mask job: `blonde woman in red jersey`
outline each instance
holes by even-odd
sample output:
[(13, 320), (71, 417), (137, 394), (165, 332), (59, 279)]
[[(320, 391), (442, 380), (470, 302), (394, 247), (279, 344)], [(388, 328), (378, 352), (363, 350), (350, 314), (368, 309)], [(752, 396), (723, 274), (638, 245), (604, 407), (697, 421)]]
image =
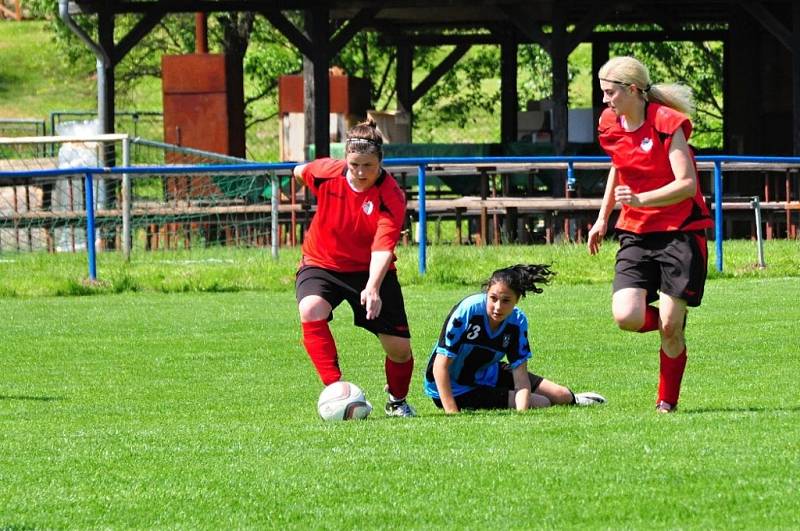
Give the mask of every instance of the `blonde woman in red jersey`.
[(416, 413), (406, 400), (413, 369), (413, 361), (408, 323), (402, 293), (394, 264), (396, 258), (393, 252), (401, 234), (406, 208), (405, 195), (391, 174), (381, 167), (383, 137), (372, 120), (357, 125), (349, 131), (345, 145), (346, 160), (324, 158), (296, 166), (293, 171), (295, 178), (317, 197), (317, 209), (302, 247), (303, 254), (296, 278), (296, 292), (305, 348), (325, 386), (342, 379), (336, 345), (328, 325), (337, 306), (346, 299), (354, 312), (354, 324), (371, 332), (378, 337), (385, 353), (385, 371), (389, 396), (385, 411), (388, 416), (411, 417)]
[(699, 186), (693, 152), (687, 143), (693, 127), (687, 115), (694, 111), (691, 90), (678, 84), (652, 84), (646, 67), (633, 57), (618, 57), (610, 60), (599, 70), (599, 81), (604, 103), (608, 105), (599, 119), (599, 143), (613, 160), (598, 217), (588, 235), (589, 254), (596, 254), (606, 233), (610, 213), (618, 201), (622, 209), (616, 227), (620, 245), (617, 255), (613, 288), (612, 310), (615, 321), (622, 330), (644, 332), (659, 330), (661, 339), (657, 412), (668, 413), (676, 410), (686, 361), (685, 327), (687, 307), (699, 306), (702, 299), (707, 270), (707, 247), (705, 231), (712, 223)]

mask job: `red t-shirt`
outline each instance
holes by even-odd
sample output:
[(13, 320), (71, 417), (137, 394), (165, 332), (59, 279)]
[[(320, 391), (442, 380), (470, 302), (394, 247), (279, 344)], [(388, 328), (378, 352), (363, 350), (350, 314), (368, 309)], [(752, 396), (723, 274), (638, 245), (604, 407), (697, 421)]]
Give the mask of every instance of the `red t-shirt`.
[[(629, 186), (634, 194), (661, 188), (675, 179), (668, 156), (672, 136), (680, 127), (688, 141), (692, 131), (692, 124), (685, 115), (669, 107), (650, 102), (646, 108), (645, 122), (637, 130), (629, 132), (624, 130), (617, 116), (610, 108), (606, 108), (601, 115), (598, 128), (600, 145), (612, 159), (612, 164), (617, 169), (618, 183)], [(639, 233), (679, 230), (683, 231), (704, 229), (713, 225), (698, 182), (695, 196), (667, 206), (651, 207), (634, 207), (623, 203), (616, 229)]]
[(347, 169), (345, 160), (322, 158), (308, 163), (302, 171), (302, 179), (317, 198), (317, 209), (302, 247), (303, 252), (302, 265), (312, 265), (340, 272), (369, 271), (371, 251), (393, 251), (399, 239), (404, 220), (406, 208), (405, 195), (391, 174), (383, 169), (375, 184), (366, 191), (358, 192), (351, 187), (346, 178)]

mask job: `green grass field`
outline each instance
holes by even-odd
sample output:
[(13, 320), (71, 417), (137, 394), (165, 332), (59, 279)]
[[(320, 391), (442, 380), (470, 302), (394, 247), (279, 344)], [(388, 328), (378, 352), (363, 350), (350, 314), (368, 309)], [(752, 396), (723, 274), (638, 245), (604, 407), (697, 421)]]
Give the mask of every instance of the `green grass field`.
[[(120, 253), (111, 252), (97, 253), (97, 284), (87, 284), (88, 269), (86, 253), (15, 253), (6, 247), (0, 255), (0, 297), (24, 297), (113, 294), (127, 292), (160, 292), (165, 293), (263, 291), (293, 291), (294, 276), (300, 256), (299, 248), (280, 248), (278, 260), (272, 258), (270, 249), (219, 247), (163, 252), (134, 251), (130, 262), (125, 262)], [(419, 250), (417, 246), (401, 246), (397, 248), (399, 277), (403, 286), (477, 286), (495, 269), (515, 263), (551, 263), (558, 274), (557, 282), (565, 284), (611, 284), (617, 242), (608, 241), (598, 256), (589, 256), (584, 244), (477, 246), (430, 246), (427, 250), (427, 274), (419, 274)], [(800, 240), (766, 240), (765, 245), (766, 269), (757, 268), (757, 245), (754, 241), (733, 240), (723, 242), (724, 269), (716, 272), (716, 254), (714, 242), (709, 242), (709, 279), (800, 277)]]
[(532, 323), (533, 370), (577, 390), (596, 390), (610, 399), (605, 407), (582, 409), (564, 407), (530, 412), (473, 413), (446, 418), (421, 394), (421, 376), (430, 348), (451, 305), (476, 286), (411, 283), (405, 290), (417, 361), (411, 398), (420, 415), (414, 419), (383, 418), (383, 359), (375, 338), (351, 326), (351, 310), (342, 305), (331, 326), (340, 346), (345, 376), (363, 387), (377, 410), (364, 422), (325, 423), (317, 418), (315, 405), (320, 385), (300, 343), (298, 320), (291, 290), (162, 293), (152, 290), (81, 297), (22, 296), (1, 298), (4, 315), (0, 327), (0, 529), (69, 528), (227, 528), (334, 529), (587, 528), (668, 529), (681, 528), (787, 529), (800, 527), (800, 392), (796, 386), (800, 284), (796, 277), (711, 279), (703, 306), (689, 314), (689, 361), (680, 412), (666, 417), (654, 413), (658, 337), (620, 332), (610, 320), (608, 284), (569, 282), (567, 274), (541, 293), (521, 302)]
[[(112, 252), (98, 255), (98, 284), (87, 284), (85, 254), (1, 253), (0, 268), (0, 529), (104, 528), (447, 529), (571, 528), (576, 529), (800, 529), (800, 392), (796, 383), (800, 342), (800, 242), (768, 241), (765, 270), (756, 269), (754, 241), (725, 242), (725, 271), (711, 271), (704, 305), (689, 314), (689, 363), (679, 413), (662, 417), (654, 414), (658, 337), (619, 332), (610, 320), (609, 301), (615, 244), (609, 243), (599, 257), (589, 257), (582, 246), (431, 247), (426, 276), (418, 275), (415, 246), (397, 250), (417, 359), (411, 399), (421, 416), (414, 419), (387, 419), (382, 416), (383, 358), (375, 338), (351, 326), (350, 309), (340, 307), (332, 326), (339, 343), (345, 376), (364, 388), (377, 411), (365, 422), (327, 424), (317, 418), (315, 404), (321, 387), (302, 348), (292, 286), (298, 250), (283, 250), (276, 262), (266, 250), (213, 248), (179, 252), (136, 253), (129, 264)], [(559, 274), (552, 287), (521, 302), (531, 321), (535, 356), (530, 369), (575, 389), (600, 391), (610, 402), (602, 408), (464, 414), (446, 418), (422, 395), (421, 380), (428, 352), (451, 305), (475, 289), (492, 269), (517, 262), (552, 262)], [(97, 104), (94, 71), (69, 72), (42, 22), (0, 23), (0, 117), (45, 119), (53, 111), (93, 109)], [(248, 131), (252, 158), (271, 159), (277, 151), (276, 121)], [(119, 108), (160, 109), (160, 84), (150, 81), (118, 99)], [(571, 93), (571, 100), (584, 101), (585, 94)]]

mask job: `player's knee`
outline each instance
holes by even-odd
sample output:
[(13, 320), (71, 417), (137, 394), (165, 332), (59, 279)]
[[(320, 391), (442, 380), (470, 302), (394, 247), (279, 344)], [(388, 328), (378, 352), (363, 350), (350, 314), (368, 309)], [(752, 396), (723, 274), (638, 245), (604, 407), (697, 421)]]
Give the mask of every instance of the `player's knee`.
[(637, 331), (644, 325), (644, 317), (633, 312), (625, 311), (620, 312), (614, 311), (614, 320), (619, 328), (626, 331)]
[(555, 391), (554, 395), (551, 398), (552, 403), (562, 405), (571, 404), (573, 399), (573, 394), (568, 388), (563, 386), (559, 386)]
[(674, 322), (670, 320), (662, 323), (661, 332), (663, 340), (668, 341), (675, 341), (679, 342), (682, 341), (683, 335), (683, 329), (682, 322)]
[(403, 347), (398, 347), (388, 350), (387, 351), (387, 356), (393, 361), (397, 363), (405, 363), (412, 359), (413, 357), (410, 345), (407, 348)]
[(298, 308), (301, 322), (309, 322), (327, 319), (330, 314), (330, 310), (328, 305), (305, 299), (303, 299), (300, 303)]

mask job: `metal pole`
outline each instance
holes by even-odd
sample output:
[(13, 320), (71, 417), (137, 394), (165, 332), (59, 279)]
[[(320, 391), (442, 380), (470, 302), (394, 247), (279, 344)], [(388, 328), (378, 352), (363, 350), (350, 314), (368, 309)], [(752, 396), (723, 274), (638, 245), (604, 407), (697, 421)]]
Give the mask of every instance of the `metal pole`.
[[(131, 220), (131, 181), (130, 176), (127, 172), (122, 174), (122, 195), (121, 199), (122, 203), (122, 220), (123, 242), (123, 253), (125, 262), (129, 262), (130, 258), (132, 243)], [(122, 148), (123, 166), (130, 167), (130, 141), (127, 137), (122, 140)]]
[(751, 200), (751, 206), (754, 210), (755, 214), (755, 219), (758, 250), (758, 267), (764, 269), (766, 266), (764, 258), (764, 253), (762, 232), (761, 223), (762, 223), (761, 216), (760, 200), (758, 196), (753, 196)]
[(715, 226), (716, 266), (718, 272), (723, 272), (723, 247), (722, 242), (723, 238), (722, 217), (723, 219), (722, 206), (722, 179), (721, 162), (715, 160), (714, 165), (714, 176)]
[(426, 256), (427, 236), (426, 232), (427, 228), (426, 201), (425, 180), (426, 182), (426, 170), (424, 164), (418, 165), (418, 208), (419, 214), (418, 218), (419, 226), (419, 271), (423, 276), (426, 272)]
[(93, 281), (96, 280), (96, 266), (95, 243), (95, 225), (94, 206), (93, 177), (91, 173), (85, 173), (85, 194), (87, 222), (86, 237), (86, 241), (88, 256), (89, 279)]
[(574, 170), (574, 161), (568, 161), (567, 166), (567, 181), (566, 192), (565, 197), (570, 198), (572, 192), (576, 191), (576, 180)]
[(278, 220), (279, 216), (280, 184), (280, 180), (276, 173), (272, 171), (271, 176), (271, 246), (273, 259), (278, 259), (279, 239), (279, 225)]

